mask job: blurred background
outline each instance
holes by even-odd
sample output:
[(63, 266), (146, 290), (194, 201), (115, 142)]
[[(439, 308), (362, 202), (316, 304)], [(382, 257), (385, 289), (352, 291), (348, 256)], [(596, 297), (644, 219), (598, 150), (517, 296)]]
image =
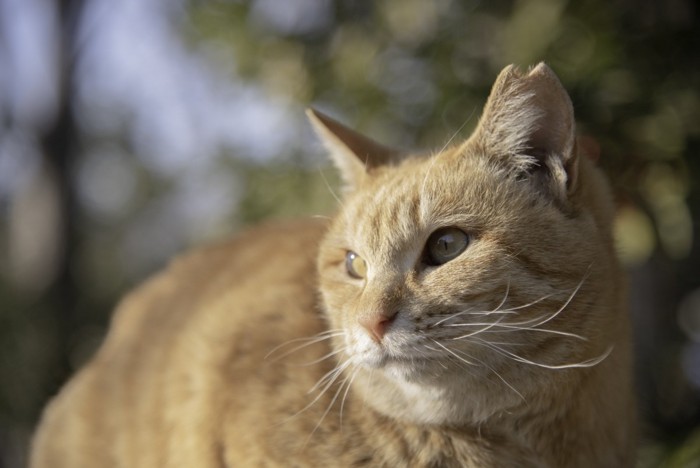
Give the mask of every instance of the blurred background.
[(447, 0), (227, 0), (0, 0), (0, 468), (24, 466), (31, 432), (47, 399), (89, 358), (103, 338), (113, 306), (125, 291), (164, 265), (178, 251), (216, 239), (261, 219), (331, 213), (336, 203), (329, 190), (338, 182), (305, 120), (303, 110), (311, 104), (387, 144), (405, 148), (439, 147), (454, 134), (469, 136), (498, 70), (510, 63), (526, 66), (546, 59), (572, 94), (581, 134), (612, 179), (618, 204), (617, 236), (620, 254), (630, 274), (630, 297), (636, 333), (637, 379), (644, 424), (641, 466), (700, 467), (700, 101), (700, 33), (697, 3), (691, 0), (531, 0), (509, 1)]

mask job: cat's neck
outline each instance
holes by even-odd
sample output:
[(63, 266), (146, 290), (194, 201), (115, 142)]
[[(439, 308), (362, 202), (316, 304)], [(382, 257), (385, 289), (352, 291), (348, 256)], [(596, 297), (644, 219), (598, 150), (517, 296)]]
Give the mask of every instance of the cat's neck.
[[(428, 431), (436, 431), (453, 439), (455, 445), (466, 441), (467, 445), (474, 444), (475, 437), (485, 443), (509, 444), (524, 450), (532, 450), (553, 466), (564, 466), (574, 460), (578, 451), (584, 452), (593, 459), (606, 460), (615, 454), (593, 454), (597, 447), (608, 447), (611, 440), (617, 441), (617, 446), (633, 443), (634, 438), (627, 437), (631, 428), (623, 424), (609, 424), (609, 418), (631, 420), (629, 415), (634, 413), (633, 400), (622, 389), (629, 388), (629, 382), (620, 381), (624, 377), (617, 370), (629, 360), (629, 351), (623, 347), (593, 368), (566, 370), (550, 375), (552, 385), (545, 391), (536, 395), (514, 395), (512, 399), (503, 399), (504, 389), (492, 381), (483, 381), (481, 390), (493, 387), (491, 392), (500, 392), (498, 398), (488, 399), (489, 391), (474, 392), (468, 387), (448, 384), (449, 380), (446, 376), (434, 376), (432, 383), (415, 383), (387, 376), (376, 371), (358, 369), (354, 378), (352, 397), (360, 400), (381, 418), (390, 418), (398, 425), (406, 428), (421, 427)], [(632, 460), (624, 461), (610, 458), (610, 466), (627, 466)], [(557, 452), (558, 447), (567, 447), (566, 452)], [(605, 389), (605, 398), (601, 400), (601, 389)], [(495, 400), (501, 403), (501, 407), (494, 407)]]
[[(414, 424), (449, 426), (476, 426), (492, 418), (494, 414), (518, 407), (523, 403), (523, 399), (515, 392), (513, 399), (504, 399), (502, 395), (503, 389), (490, 380), (484, 380), (478, 392), (469, 391), (473, 386), (461, 379), (450, 369), (440, 369), (444, 371), (432, 373), (429, 379), (414, 380), (408, 376), (390, 372), (362, 369), (358, 369), (353, 389), (376, 411), (399, 420)], [(498, 408), (494, 405), (497, 400), (502, 407)], [(498, 392), (498, 398), (488, 398)]]

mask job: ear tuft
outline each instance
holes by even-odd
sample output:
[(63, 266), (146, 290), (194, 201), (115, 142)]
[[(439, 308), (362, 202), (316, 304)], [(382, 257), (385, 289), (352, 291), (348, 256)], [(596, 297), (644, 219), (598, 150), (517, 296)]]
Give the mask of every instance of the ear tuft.
[(315, 131), (329, 152), (331, 158), (339, 170), (345, 185), (345, 190), (350, 191), (358, 187), (368, 171), (375, 167), (396, 162), (400, 157), (401, 152), (384, 146), (361, 134), (343, 125), (337, 121), (319, 111), (312, 108), (307, 108), (306, 113)]

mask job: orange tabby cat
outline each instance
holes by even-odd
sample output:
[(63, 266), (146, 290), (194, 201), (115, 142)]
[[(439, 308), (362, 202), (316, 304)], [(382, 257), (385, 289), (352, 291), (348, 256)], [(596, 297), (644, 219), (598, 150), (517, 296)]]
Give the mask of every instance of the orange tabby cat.
[(466, 141), (430, 155), (405, 155), (381, 146), (313, 110), (308, 114), (345, 180), (345, 196), (339, 214), (328, 224), (310, 220), (258, 227), (228, 242), (190, 253), (128, 296), (118, 308), (108, 338), (97, 354), (48, 407), (34, 441), (32, 467), (209, 467), (240, 466), (621, 467), (634, 465), (634, 409), (630, 373), (630, 343), (623, 285), (611, 238), (612, 206), (606, 181), (590, 161), (577, 154), (572, 105), (560, 82), (545, 64), (523, 73), (510, 66), (499, 75), (475, 133)]

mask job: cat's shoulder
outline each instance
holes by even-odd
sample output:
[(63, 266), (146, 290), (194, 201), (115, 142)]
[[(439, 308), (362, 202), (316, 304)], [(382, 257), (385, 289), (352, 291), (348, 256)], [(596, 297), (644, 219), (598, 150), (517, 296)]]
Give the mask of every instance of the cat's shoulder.
[(223, 269), (239, 269), (246, 270), (278, 261), (287, 262), (296, 259), (315, 259), (316, 251), (327, 224), (324, 220), (312, 218), (270, 221), (244, 230), (233, 236), (180, 254), (172, 260), (164, 273), (172, 276), (196, 274), (203, 269), (209, 271)]
[(315, 219), (299, 219), (267, 222), (244, 230), (231, 237), (189, 250), (174, 257), (164, 269), (157, 273), (127, 296), (124, 301), (132, 301), (153, 289), (172, 287), (182, 288), (183, 283), (189, 286), (198, 285), (209, 287), (220, 279), (243, 280), (243, 277), (235, 278), (237, 274), (248, 276), (258, 273), (274, 272), (279, 264), (293, 265), (297, 263), (307, 264), (314, 261), (320, 240), (326, 229), (326, 222)]

